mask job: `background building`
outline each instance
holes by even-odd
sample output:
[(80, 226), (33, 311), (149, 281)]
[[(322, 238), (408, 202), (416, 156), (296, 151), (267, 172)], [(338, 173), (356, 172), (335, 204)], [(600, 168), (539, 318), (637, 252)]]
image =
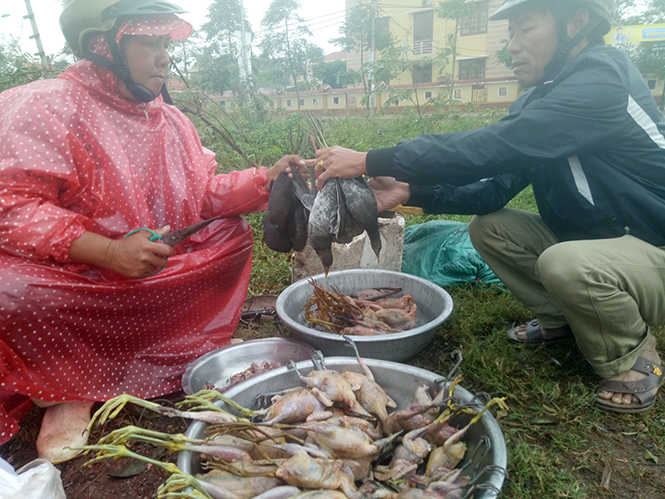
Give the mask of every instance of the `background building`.
[[(523, 92), (511, 70), (506, 66), (508, 29), (508, 21), (489, 21), (489, 17), (501, 6), (504, 0), (467, 0), (467, 9), (464, 16), (440, 15), (441, 4), (445, 5), (447, 1), (433, 0), (346, 0), (347, 22), (355, 7), (366, 5), (374, 6), (374, 40), (384, 40), (390, 35), (399, 58), (400, 69), (393, 72), (388, 81), (373, 80), (366, 64), (374, 59), (370, 47), (331, 54), (329, 60), (345, 58), (347, 71), (362, 71), (367, 85), (358, 84), (340, 89), (325, 85), (316, 90), (295, 92), (285, 91), (266, 94), (275, 109), (293, 112), (298, 110), (320, 112), (327, 114), (361, 114), (368, 111), (393, 113), (414, 106), (420, 114), (436, 113), (449, 107), (506, 108)], [(661, 75), (644, 73), (656, 101), (660, 101), (665, 93)], [(377, 65), (386, 57), (379, 43), (374, 43)], [(368, 89), (374, 90), (370, 99)], [(222, 100), (234, 98), (230, 94)]]
[[(406, 99), (399, 102), (398, 107), (413, 106), (415, 102), (424, 107), (434, 98), (447, 100), (451, 89), (453, 105), (473, 103), (480, 107), (507, 107), (519, 94), (520, 90), (512, 71), (498, 59), (497, 53), (504, 47), (507, 36), (507, 21), (489, 21), (489, 16), (501, 5), (503, 0), (491, 0), (472, 2), (472, 13), (458, 21), (438, 17), (435, 6), (440, 2), (429, 0), (401, 0), (397, 3), (379, 0), (377, 4), (379, 11), (376, 30), (387, 30), (409, 61), (411, 68), (391, 82), (381, 82), (386, 88), (376, 99), (375, 107), (380, 108), (390, 97), (391, 92), (407, 93), (410, 88), (413, 93), (411, 100)], [(351, 52), (347, 60), (348, 69), (360, 69), (359, 54)], [(366, 3), (359, 0), (346, 0), (347, 13), (360, 3)], [(447, 50), (455, 52), (445, 57), (441, 53)], [(451, 42), (454, 38), (456, 47), (452, 49)], [(454, 86), (450, 86), (450, 79), (454, 79)], [(457, 32), (457, 37), (450, 38)]]

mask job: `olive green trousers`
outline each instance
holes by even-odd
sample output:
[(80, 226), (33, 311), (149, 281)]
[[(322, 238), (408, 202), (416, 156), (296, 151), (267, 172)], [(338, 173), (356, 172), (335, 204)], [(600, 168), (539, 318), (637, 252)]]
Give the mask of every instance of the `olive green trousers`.
[(573, 331), (578, 347), (597, 373), (604, 379), (631, 369), (651, 334), (649, 328), (665, 324), (665, 248), (656, 247), (629, 235), (614, 239), (584, 240), (559, 242), (537, 213), (505, 208), (492, 214), (474, 217), (469, 226), (469, 233), (474, 246), (497, 276), (522, 303), (533, 312), (544, 328), (557, 328), (569, 323)]

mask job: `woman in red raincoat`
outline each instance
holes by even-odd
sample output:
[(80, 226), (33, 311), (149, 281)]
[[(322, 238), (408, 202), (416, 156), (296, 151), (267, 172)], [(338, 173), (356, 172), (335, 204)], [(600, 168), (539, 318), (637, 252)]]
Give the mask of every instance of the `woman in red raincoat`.
[[(177, 391), (187, 362), (228, 343), (238, 321), (250, 276), (253, 236), (248, 224), (238, 215), (264, 209), (269, 193), (266, 186), (296, 157), (284, 158), (269, 170), (260, 167), (216, 176), (214, 154), (202, 146), (192, 122), (160, 96), (169, 69), (168, 42), (189, 37), (192, 27), (175, 15), (183, 10), (168, 2), (156, 0), (65, 0), (60, 27), (80, 60), (56, 79), (40, 81), (0, 93), (0, 340), (0, 444), (17, 432), (17, 422), (29, 406), (22, 401), (52, 404), (46, 411), (37, 445), (40, 454), (57, 463), (74, 455), (61, 446), (86, 443), (80, 432), (89, 420), (92, 403), (127, 393), (146, 399)], [(149, 241), (150, 232), (142, 231), (124, 238), (131, 231), (146, 227), (162, 234), (217, 216), (223, 217), (175, 247)]]

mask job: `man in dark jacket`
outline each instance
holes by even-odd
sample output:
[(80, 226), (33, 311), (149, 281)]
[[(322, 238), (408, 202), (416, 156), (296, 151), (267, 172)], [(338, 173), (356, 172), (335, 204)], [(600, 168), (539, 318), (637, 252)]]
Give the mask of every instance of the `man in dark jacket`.
[[(476, 214), (468, 228), (474, 245), (501, 281), (537, 316), (537, 320), (508, 331), (511, 340), (524, 343), (548, 343), (573, 333), (581, 351), (602, 379), (595, 404), (602, 409), (617, 412), (641, 412), (652, 406), (663, 375), (650, 328), (665, 323), (665, 121), (644, 81), (624, 51), (604, 46), (602, 36), (608, 32), (615, 11), (614, 0), (506, 0), (491, 19), (509, 19), (511, 65), (522, 87), (532, 87), (511, 106), (510, 114), (499, 122), (477, 130), (440, 135), (425, 135), (400, 142), (396, 147), (361, 153), (337, 147), (319, 151), (317, 161), (324, 160), (318, 186), (331, 177), (371, 176), (380, 211), (401, 204), (420, 206), (430, 213)], [(504, 208), (506, 202), (531, 183), (540, 214)]]

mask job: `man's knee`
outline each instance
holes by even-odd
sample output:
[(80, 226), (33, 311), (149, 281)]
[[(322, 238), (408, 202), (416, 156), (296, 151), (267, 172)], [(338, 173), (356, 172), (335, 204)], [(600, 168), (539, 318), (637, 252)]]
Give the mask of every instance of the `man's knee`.
[(493, 232), (489, 229), (492, 225), (490, 220), (493, 214), (488, 215), (474, 215), (468, 225), (468, 231), (471, 241), (474, 246), (481, 245), (486, 236), (487, 235)]
[(565, 290), (570, 288), (576, 282), (581, 282), (585, 280), (589, 270), (589, 266), (593, 264), (574, 242), (562, 242), (549, 247), (539, 256), (535, 270), (544, 287), (551, 293), (555, 293), (559, 289)]
[(480, 252), (483, 247), (487, 245), (486, 241), (494, 238), (499, 231), (499, 227), (503, 225), (503, 210), (485, 215), (474, 215), (468, 225), (468, 232), (473, 246)]

